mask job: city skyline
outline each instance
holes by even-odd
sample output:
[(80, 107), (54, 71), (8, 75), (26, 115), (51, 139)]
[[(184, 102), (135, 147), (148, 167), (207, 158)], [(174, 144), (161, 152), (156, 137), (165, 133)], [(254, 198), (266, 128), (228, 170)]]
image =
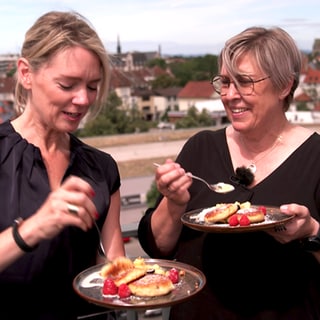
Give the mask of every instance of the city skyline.
[(40, 15), (51, 10), (72, 10), (77, 11), (87, 17), (99, 34), (107, 49), (111, 54), (116, 52), (117, 41), (119, 37), (122, 52), (139, 51), (157, 51), (160, 46), (162, 54), (175, 55), (193, 55), (218, 54), (226, 40), (230, 37), (248, 27), (254, 25), (269, 27), (276, 26), (284, 28), (295, 40), (299, 48), (303, 51), (311, 51), (314, 41), (320, 38), (320, 22), (318, 16), (320, 9), (320, 4), (318, 0), (293, 1), (289, 0), (280, 1), (276, 0), (271, 0), (265, 3), (260, 0), (226, 0), (221, 3), (209, 0), (109, 0), (93, 0), (89, 1), (69, 0), (52, 1), (48, 0), (14, 0), (8, 1), (0, 0), (1, 17), (0, 22), (1, 33), (0, 54), (14, 54), (19, 53), (26, 31)]

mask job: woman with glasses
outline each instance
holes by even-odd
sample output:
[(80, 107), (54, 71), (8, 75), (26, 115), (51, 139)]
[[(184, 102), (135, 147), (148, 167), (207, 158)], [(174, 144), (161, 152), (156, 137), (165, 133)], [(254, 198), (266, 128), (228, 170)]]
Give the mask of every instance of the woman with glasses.
[[(288, 121), (285, 113), (289, 107), (298, 84), (301, 68), (301, 55), (294, 41), (283, 29), (251, 27), (227, 41), (219, 57), (219, 74), (212, 78), (212, 84), (222, 101), (231, 125), (215, 131), (208, 130), (197, 133), (187, 141), (175, 161), (168, 159), (155, 171), (156, 185), (161, 194), (154, 208), (149, 208), (140, 221), (139, 236), (141, 245), (151, 257), (173, 259), (195, 266), (204, 272), (207, 282), (204, 290), (185, 302), (171, 307), (170, 319), (276, 320), (291, 320), (296, 319), (313, 320), (320, 319), (320, 234), (319, 230), (320, 212), (320, 138), (318, 134)], [(242, 203), (248, 201), (253, 205), (278, 207), (281, 213), (294, 217), (280, 228), (254, 229), (244, 232), (204, 232), (192, 229), (182, 224), (181, 219), (184, 213), (195, 209), (211, 207), (219, 203), (232, 203), (236, 201)], [(186, 175), (188, 171), (212, 183), (221, 181), (233, 184), (235, 191), (226, 194), (214, 193), (202, 184)]]

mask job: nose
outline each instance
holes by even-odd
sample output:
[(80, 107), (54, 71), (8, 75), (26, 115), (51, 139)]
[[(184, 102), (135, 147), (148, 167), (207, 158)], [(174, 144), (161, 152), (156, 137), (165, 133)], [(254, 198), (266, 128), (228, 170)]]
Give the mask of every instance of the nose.
[(79, 89), (75, 94), (72, 100), (72, 103), (78, 105), (89, 105), (90, 101), (90, 96), (88, 90), (84, 89)]
[(241, 94), (240, 93), (238, 89), (237, 88), (237, 87), (234, 82), (230, 82), (229, 86), (226, 90), (225, 96), (232, 97), (235, 95), (237, 96)]

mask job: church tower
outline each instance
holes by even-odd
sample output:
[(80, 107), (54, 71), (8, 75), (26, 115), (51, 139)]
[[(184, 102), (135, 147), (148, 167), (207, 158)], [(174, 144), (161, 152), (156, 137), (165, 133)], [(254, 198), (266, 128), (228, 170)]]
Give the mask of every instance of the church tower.
[(119, 36), (117, 38), (117, 54), (119, 54), (120, 56), (121, 52), (121, 48)]

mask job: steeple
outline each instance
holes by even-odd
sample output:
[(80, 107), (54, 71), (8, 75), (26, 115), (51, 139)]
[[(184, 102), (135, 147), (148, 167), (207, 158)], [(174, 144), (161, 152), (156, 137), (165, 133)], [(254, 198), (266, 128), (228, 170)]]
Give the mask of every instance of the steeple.
[(119, 35), (118, 34), (117, 41), (117, 54), (121, 54), (121, 48)]

